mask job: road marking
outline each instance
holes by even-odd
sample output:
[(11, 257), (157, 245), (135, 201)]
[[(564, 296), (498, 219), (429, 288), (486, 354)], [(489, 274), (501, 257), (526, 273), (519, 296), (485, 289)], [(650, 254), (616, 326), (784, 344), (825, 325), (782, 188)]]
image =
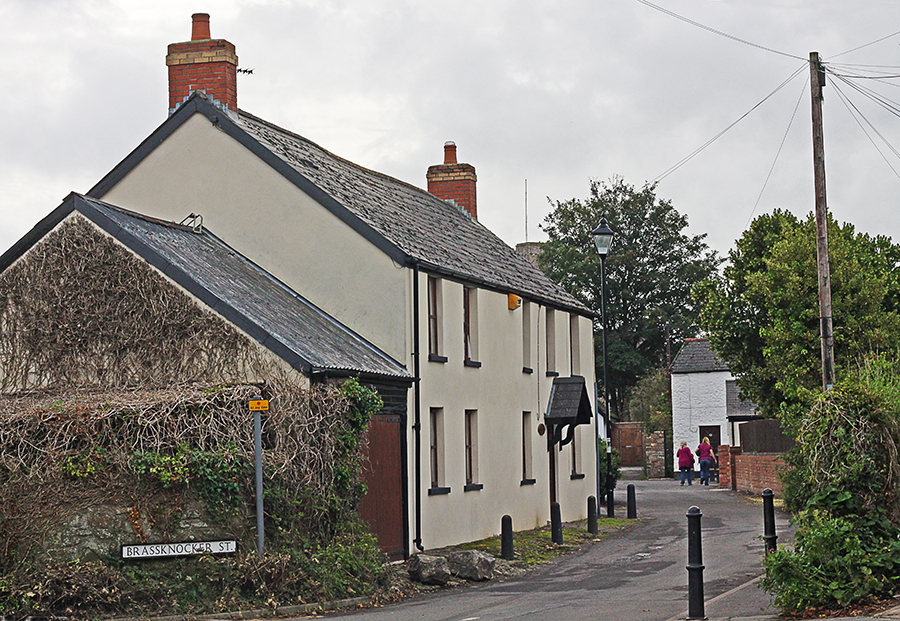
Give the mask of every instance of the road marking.
[[(711, 599), (706, 601), (704, 606), (718, 601), (734, 593), (759, 582), (763, 577), (763, 575), (759, 575), (751, 580)], [(685, 611), (666, 620), (667, 621), (683, 621), (688, 615), (690, 611), (686, 609)]]

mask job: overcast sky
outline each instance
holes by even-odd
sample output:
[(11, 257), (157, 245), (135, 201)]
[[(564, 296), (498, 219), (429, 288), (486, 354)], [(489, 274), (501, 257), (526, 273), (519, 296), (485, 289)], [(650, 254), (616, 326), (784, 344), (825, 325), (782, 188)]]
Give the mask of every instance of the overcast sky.
[[(235, 43), (241, 66), (254, 72), (238, 79), (238, 107), (306, 137), (352, 162), (424, 187), (427, 166), (442, 162), (444, 141), (457, 142), (459, 160), (477, 167), (479, 220), (512, 245), (527, 238), (532, 241), (545, 239), (538, 226), (555, 200), (587, 197), (590, 179), (607, 180), (618, 174), (637, 187), (660, 176), (769, 96), (796, 71), (798, 75), (723, 136), (659, 183), (658, 192), (689, 218), (691, 234), (707, 233), (709, 245), (725, 255), (753, 217), (779, 206), (803, 217), (814, 208), (807, 56), (816, 50), (840, 72), (900, 74), (900, 35), (845, 53), (900, 31), (900, 1), (792, 0), (654, 0), (658, 6), (730, 37), (698, 27), (635, 0), (211, 0), (0, 0), (0, 111), (0, 252), (10, 246), (73, 191), (85, 192), (167, 118), (166, 44), (190, 39), (192, 12), (210, 12), (211, 35)], [(829, 210), (863, 231), (900, 238), (898, 158), (890, 149), (900, 149), (899, 119), (844, 83), (830, 80), (825, 90), (825, 142)], [(900, 102), (899, 80), (853, 80)], [(837, 89), (865, 116), (859, 122), (848, 111)]]

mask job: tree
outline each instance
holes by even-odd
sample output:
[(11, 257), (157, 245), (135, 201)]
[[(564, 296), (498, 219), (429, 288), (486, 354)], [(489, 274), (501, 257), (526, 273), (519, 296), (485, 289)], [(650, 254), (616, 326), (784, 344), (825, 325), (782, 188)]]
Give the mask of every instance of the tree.
[[(815, 222), (812, 214), (803, 222), (783, 210), (757, 217), (729, 254), (729, 262), (721, 277), (712, 277), (696, 286), (694, 292), (701, 309), (701, 327), (705, 330), (714, 349), (729, 363), (730, 370), (737, 376), (742, 395), (757, 404), (765, 415), (785, 414), (812, 399), (812, 393), (821, 390), (821, 358), (817, 280)], [(840, 371), (868, 352), (894, 347), (900, 334), (900, 269), (900, 249), (886, 238), (857, 233), (851, 224), (838, 225), (829, 217), (828, 228), (836, 367)]]
[[(670, 326), (671, 338), (678, 340), (695, 335), (698, 313), (690, 293), (691, 285), (712, 275), (721, 261), (704, 241), (705, 235), (689, 236), (684, 233), (688, 224), (687, 217), (679, 213), (668, 200), (657, 198), (655, 183), (637, 190), (618, 176), (607, 182), (591, 181), (589, 198), (551, 202), (553, 209), (541, 226), (549, 237), (538, 258), (541, 268), (599, 316), (601, 304), (600, 258), (594, 248), (590, 234), (604, 216), (616, 234), (607, 261), (608, 360), (611, 408), (616, 413), (620, 412), (628, 391), (647, 373), (666, 363), (666, 325)], [(595, 346), (598, 376), (602, 378), (601, 338), (600, 322), (595, 322)]]

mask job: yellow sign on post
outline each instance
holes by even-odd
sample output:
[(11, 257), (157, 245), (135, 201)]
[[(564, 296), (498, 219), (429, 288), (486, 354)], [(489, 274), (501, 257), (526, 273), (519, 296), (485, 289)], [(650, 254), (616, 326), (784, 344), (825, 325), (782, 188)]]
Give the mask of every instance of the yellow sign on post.
[(249, 400), (249, 411), (267, 411), (269, 408), (269, 400)]

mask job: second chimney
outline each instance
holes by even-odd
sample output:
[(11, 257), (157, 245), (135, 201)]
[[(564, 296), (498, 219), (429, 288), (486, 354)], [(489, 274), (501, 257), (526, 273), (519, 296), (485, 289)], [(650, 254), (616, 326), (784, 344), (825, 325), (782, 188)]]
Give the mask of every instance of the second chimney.
[(476, 196), (476, 177), (474, 165), (457, 163), (456, 146), (454, 142), (446, 142), (444, 146), (444, 164), (430, 166), (427, 171), (427, 190), (439, 198), (446, 200), (452, 200), (458, 205), (464, 208), (473, 218), (477, 219)]
[(237, 111), (236, 77), (238, 61), (234, 45), (223, 39), (210, 39), (209, 14), (197, 13), (192, 16), (192, 38), (189, 42), (169, 44), (166, 60), (169, 79), (169, 111), (170, 115), (195, 90), (204, 91), (209, 99), (215, 104), (226, 109)]

